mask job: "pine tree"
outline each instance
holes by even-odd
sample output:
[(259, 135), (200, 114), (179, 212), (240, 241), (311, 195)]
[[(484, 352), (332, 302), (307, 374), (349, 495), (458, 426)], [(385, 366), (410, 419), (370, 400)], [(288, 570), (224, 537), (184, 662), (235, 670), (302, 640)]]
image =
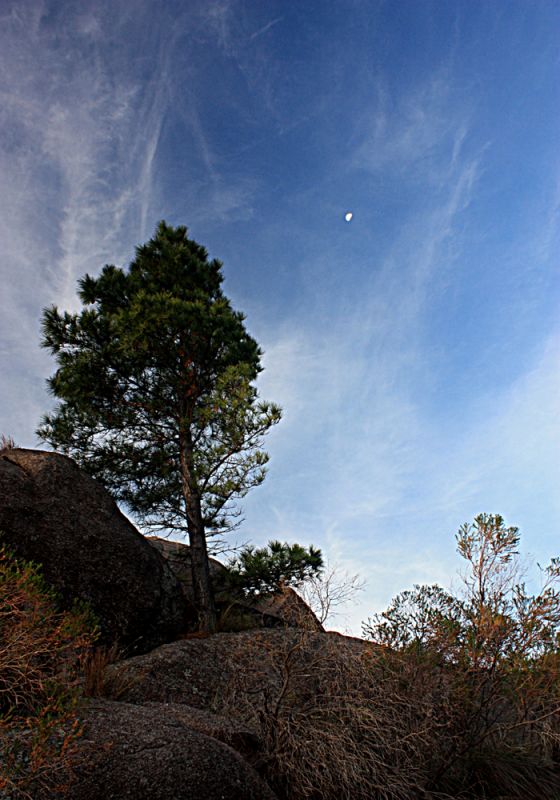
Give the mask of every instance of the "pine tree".
[(233, 309), (222, 291), (221, 262), (209, 259), (206, 249), (188, 237), (185, 226), (174, 228), (161, 221), (152, 240), (138, 248), (128, 271), (108, 264), (97, 279), (87, 275), (79, 281), (79, 296), (84, 308), (78, 314), (60, 313), (55, 306), (43, 310), (43, 345), (55, 356), (58, 368), (48, 382), (51, 393), (60, 400), (53, 413), (44, 416), (37, 434), (46, 442), (71, 456), (124, 503), (147, 529), (187, 532), (191, 549), (193, 583), (201, 630), (215, 628), (215, 611), (209, 575), (206, 537), (227, 531), (238, 524), (240, 512), (235, 502), (264, 480), (268, 455), (261, 450), (264, 434), (281, 419), (281, 411), (276, 405), (260, 402), (253, 382), (261, 370), (261, 351), (244, 326), (244, 316)]
[(246, 596), (277, 593), (284, 586), (300, 588), (309, 580), (319, 577), (324, 565), (321, 550), (311, 545), (307, 548), (297, 543), (293, 544), (272, 540), (265, 547), (259, 548), (249, 545), (245, 546), (230, 563), (228, 576), (232, 589), (236, 589)]

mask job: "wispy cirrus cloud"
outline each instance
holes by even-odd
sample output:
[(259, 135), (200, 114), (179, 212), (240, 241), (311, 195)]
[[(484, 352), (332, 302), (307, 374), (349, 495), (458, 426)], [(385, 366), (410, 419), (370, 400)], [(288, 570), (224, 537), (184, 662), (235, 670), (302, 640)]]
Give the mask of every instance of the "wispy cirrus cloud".
[(374, 82), (375, 90), (370, 109), (365, 111), (359, 121), (355, 135), (357, 142), (352, 158), (353, 167), (377, 173), (389, 170), (407, 179), (444, 185), (461, 161), (463, 147), (467, 138), (470, 114), (467, 102), (455, 98), (454, 86), (445, 69), (403, 93), (393, 96), (382, 77)]
[(553, 177), (551, 182), (551, 186), (546, 199), (548, 202), (544, 211), (544, 223), (540, 232), (538, 247), (539, 256), (542, 261), (548, 264), (552, 259), (557, 267), (558, 258), (557, 255), (559, 249), (558, 246), (560, 242), (560, 166), (557, 166), (552, 172)]
[[(150, 206), (158, 195), (153, 169), (166, 102), (165, 83), (160, 73), (146, 86), (141, 83), (138, 63), (111, 49), (110, 42), (131, 20), (106, 3), (68, 9), (57, 18), (56, 9), (40, 2), (13, 3), (3, 15), (0, 36), (0, 66), (3, 78), (0, 93), (0, 173), (3, 190), (0, 199), (0, 231), (4, 252), (0, 272), (3, 288), (3, 313), (0, 322), (0, 338), (6, 343), (3, 355), (4, 393), (21, 384), (21, 376), (44, 374), (46, 359), (38, 348), (38, 320), (42, 307), (55, 302), (68, 309), (76, 308), (76, 279), (86, 271), (97, 271), (104, 263), (127, 259), (134, 243), (152, 227)], [(27, 430), (43, 393), (34, 379), (20, 404), (15, 396), (7, 400), (15, 436)], [(156, 69), (165, 72), (165, 59), (155, 58)]]
[[(123, 3), (87, 2), (77, 7), (27, 0), (5, 4), (0, 27), (0, 134), (0, 235), (3, 245), (0, 279), (3, 286), (3, 312), (0, 322), (4, 381), (3, 404), (9, 419), (1, 423), (29, 445), (29, 433), (45, 403), (42, 378), (48, 370), (48, 357), (38, 348), (40, 309), (52, 303), (69, 310), (77, 309), (76, 280), (86, 272), (96, 273), (104, 263), (128, 263), (135, 245), (149, 237), (157, 219), (171, 214), (173, 221), (195, 223), (211, 219), (216, 223), (251, 218), (256, 181), (249, 175), (234, 176), (223, 164), (199, 115), (199, 95), (206, 85), (190, 85), (190, 98), (183, 85), (188, 63), (183, 56), (185, 32), (180, 8), (174, 18), (164, 10), (154, 16), (153, 2), (139, 2), (133, 11)], [(174, 190), (172, 207), (164, 198), (159, 160), (170, 109), (175, 109), (174, 124), (181, 121), (194, 146), (176, 150), (177, 169), (186, 173), (181, 192)], [(228, 3), (212, 8), (213, 24), (203, 32), (216, 40), (227, 35)], [(22, 376), (41, 375), (18, 402)], [(197, 161), (205, 167), (205, 175), (193, 176), (188, 167)]]
[[(263, 395), (274, 397), (288, 409), (283, 431), (285, 443), (276, 445), (284, 458), (290, 459), (289, 447), (297, 449), (297, 469), (283, 468), (284, 474), (313, 482), (315, 495), (309, 498), (309, 519), (316, 530), (318, 524), (341, 533), (357, 528), (364, 534), (376, 518), (383, 518), (402, 502), (420, 461), (425, 443), (421, 413), (414, 394), (422, 384), (430, 386), (431, 358), (422, 350), (422, 327), (442, 276), (449, 267), (449, 243), (457, 218), (469, 203), (476, 184), (479, 163), (467, 160), (449, 185), (446, 198), (427, 212), (419, 209), (416, 219), (410, 220), (384, 259), (337, 311), (324, 316), (320, 294), (316, 306), (308, 306), (304, 323), (291, 323), (289, 331), (279, 331), (276, 340), (265, 344), (265, 371), (262, 381)], [(276, 515), (285, 529), (301, 526), (300, 508), (297, 521), (291, 518), (289, 509)], [(328, 260), (328, 254), (319, 253), (316, 260)], [(323, 476), (318, 485), (314, 479), (320, 471)]]
[[(74, 308), (76, 278), (109, 262), (125, 263), (161, 216), (189, 227), (226, 264), (227, 292), (249, 312), (249, 325), (266, 352), (261, 394), (285, 406), (285, 421), (270, 434), (271, 476), (262, 488), (247, 498), (244, 537), (260, 541), (273, 536), (314, 542), (351, 572), (370, 573), (370, 588), (353, 615), (357, 622), (410, 583), (445, 579), (456, 568), (452, 532), (481, 510), (502, 512), (525, 529), (540, 514), (538, 497), (554, 496), (558, 357), (556, 333), (551, 329), (558, 207), (552, 122), (542, 128), (521, 118), (552, 106), (551, 54), (555, 45), (538, 20), (556, 16), (545, 12), (505, 15), (492, 12), (440, 15), (416, 6), (406, 21), (384, 4), (358, 4), (350, 15), (324, 3), (316, 20), (303, 8), (259, 7), (233, 0), (196, 4), (140, 2), (9, 0), (0, 9), (0, 235), (3, 244), (0, 349), (2, 371), (0, 428), (26, 444), (46, 402), (42, 381), (51, 364), (38, 347), (40, 308), (53, 302)], [(514, 65), (508, 56), (510, 37), (527, 46)], [(549, 498), (539, 524), (541, 531), (556, 510)], [(540, 37), (546, 47), (533, 58), (534, 42)], [(355, 211), (352, 224), (344, 223), (345, 210)], [(497, 74), (511, 78), (506, 91)], [(517, 103), (528, 86), (531, 97)]]
[[(265, 346), (267, 370), (262, 379), (263, 396), (275, 398), (287, 408), (282, 434), (271, 440), (275, 491), (254, 498), (254, 536), (259, 536), (260, 508), (266, 509), (269, 535), (315, 542), (353, 574), (365, 564), (370, 583), (358, 606), (350, 612), (352, 629), (358, 633), (360, 620), (388, 603), (392, 595), (414, 583), (448, 583), (458, 565), (452, 536), (460, 524), (482, 511), (508, 514), (510, 524), (527, 525), (522, 508), (534, 508), (539, 491), (546, 497), (558, 476), (558, 356), (556, 335), (539, 344), (528, 367), (511, 382), (498, 381), (463, 398), (461, 414), (439, 427), (424, 400), (444, 378), (437, 356), (425, 338), (432, 313), (446, 291), (469, 266), (469, 241), (464, 235), (466, 219), (484, 181), (488, 143), (472, 145), (473, 122), (463, 109), (455, 107), (451, 92), (438, 80), (404, 100), (403, 113), (383, 112), (351, 158), (350, 168), (370, 172), (383, 181), (404, 173), (415, 181), (426, 175), (431, 189), (410, 203), (397, 236), (373, 270), (368, 270), (354, 292), (344, 284), (344, 299), (325, 316), (321, 295), (306, 308), (305, 321), (288, 326)], [(324, 273), (333, 259), (328, 251), (317, 253), (318, 270), (312, 274)], [(281, 498), (299, 496), (297, 507), (282, 504)], [(551, 221), (543, 220), (541, 230), (545, 234)], [(532, 486), (522, 477), (533, 473)]]
[[(349, 571), (367, 578), (366, 590), (355, 608), (349, 609), (349, 625), (356, 634), (367, 615), (386, 606), (393, 594), (416, 583), (439, 583), (447, 586), (460, 565), (452, 538), (459, 525), (483, 511), (504, 514), (508, 523), (520, 526), (525, 548), (543, 563), (557, 553), (557, 529), (548, 529), (537, 548), (530, 538), (533, 531), (545, 529), (560, 476), (560, 416), (558, 412), (560, 347), (558, 332), (547, 340), (528, 369), (510, 385), (490, 388), (482, 405), (473, 393), (475, 411), (457, 419), (443, 431), (426, 415), (414, 394), (415, 380), (408, 384), (404, 374), (407, 355), (398, 347), (392, 352), (398, 363), (387, 364), (352, 346), (355, 341), (350, 333), (344, 345), (336, 335), (313, 349), (314, 332), (293, 331), (269, 350), (262, 393), (284, 403), (287, 413), (281, 427), (271, 438), (273, 481), (248, 501), (253, 538), (264, 537), (313, 542)], [(298, 496), (296, 507), (282, 499)], [(560, 505), (551, 511), (560, 521)], [(430, 369), (424, 359), (419, 368)]]
[[(0, 29), (0, 134), (0, 234), (4, 248), (0, 274), (3, 287), (3, 312), (0, 322), (5, 387), (20, 384), (16, 376), (46, 374), (47, 356), (38, 349), (40, 309), (53, 302), (68, 310), (77, 309), (76, 280), (86, 272), (97, 272), (104, 263), (127, 263), (135, 245), (149, 236), (157, 219), (168, 215), (193, 225), (211, 218), (215, 224), (252, 217), (255, 178), (226, 169), (199, 114), (200, 97), (206, 88), (201, 75), (185, 95), (184, 81), (190, 65), (184, 56), (185, 35), (214, 37), (213, 47), (226, 36), (231, 4), (215, 5), (194, 26), (182, 25), (182, 11), (154, 13), (153, 2), (139, 2), (134, 8), (108, 2), (84, 3), (77, 7), (26, 0), (4, 5)], [(164, 198), (159, 158), (172, 108), (174, 125), (180, 120), (188, 134), (186, 145), (176, 153), (177, 170), (186, 172), (180, 193), (174, 186), (172, 207)], [(30, 420), (44, 403), (44, 391), (34, 384), (26, 394), (25, 409), (7, 387), (3, 393), (14, 433), (28, 441)], [(205, 168), (205, 174), (191, 174), (190, 165), (199, 161)]]
[(253, 40), (259, 37), (267, 32), (273, 27), (282, 21), (284, 17), (277, 17), (266, 24), (251, 34), (249, 38)]

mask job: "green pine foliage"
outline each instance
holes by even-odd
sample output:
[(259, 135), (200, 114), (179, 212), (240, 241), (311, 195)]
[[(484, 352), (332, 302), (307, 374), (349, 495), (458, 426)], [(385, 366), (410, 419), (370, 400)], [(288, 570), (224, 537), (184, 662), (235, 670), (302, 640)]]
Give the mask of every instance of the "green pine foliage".
[(232, 587), (247, 596), (251, 596), (276, 593), (282, 586), (299, 587), (311, 578), (320, 574), (323, 568), (323, 558), (320, 550), (311, 545), (307, 548), (299, 544), (291, 544), (278, 541), (270, 541), (266, 547), (258, 548), (251, 546), (244, 547), (236, 557), (230, 562), (228, 578)]
[(209, 579), (206, 536), (223, 533), (239, 523), (238, 500), (264, 480), (268, 455), (262, 450), (263, 436), (282, 417), (279, 407), (259, 400), (254, 382), (261, 369), (261, 350), (245, 328), (243, 314), (234, 310), (222, 291), (221, 262), (209, 259), (206, 249), (188, 237), (186, 227), (173, 228), (161, 221), (152, 240), (139, 248), (128, 270), (106, 265), (97, 279), (87, 275), (79, 282), (83, 311), (73, 314), (49, 307), (43, 314), (43, 345), (55, 356), (58, 368), (49, 381), (50, 392), (60, 401), (53, 413), (45, 415), (37, 434), (52, 446), (68, 454), (126, 504), (146, 529), (187, 532), (192, 550), (193, 582), (203, 627), (210, 628), (216, 623)]
[(280, 418), (280, 410), (274, 404), (259, 402), (253, 382), (261, 369), (259, 345), (246, 331), (241, 313), (234, 311), (221, 289), (222, 278), (220, 261), (209, 260), (205, 249), (187, 237), (185, 227), (172, 228), (161, 222), (152, 241), (138, 248), (128, 271), (107, 265), (97, 279), (88, 275), (79, 281), (83, 309), (79, 314), (60, 313), (55, 306), (43, 311), (43, 345), (55, 356), (59, 368), (49, 380), (50, 392), (61, 401), (54, 413), (45, 415), (38, 433), (43, 440), (73, 457), (85, 469), (100, 480), (150, 528), (188, 531), (188, 516), (183, 496), (182, 453), (186, 439), (192, 448), (193, 477), (201, 497), (205, 531), (215, 533), (230, 529), (236, 517), (233, 501), (264, 480), (267, 454), (260, 449), (262, 437)]

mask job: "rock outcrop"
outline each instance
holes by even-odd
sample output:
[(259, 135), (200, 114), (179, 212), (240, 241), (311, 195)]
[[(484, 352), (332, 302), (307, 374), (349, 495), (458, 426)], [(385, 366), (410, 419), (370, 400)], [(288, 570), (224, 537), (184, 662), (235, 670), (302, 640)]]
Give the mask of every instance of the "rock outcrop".
[[(319, 632), (311, 619), (302, 631), (294, 629), (310, 611), (291, 590), (272, 600), (267, 608), (223, 600), (225, 610), (239, 613), (241, 623), (256, 628), (238, 633), (220, 633), (209, 636), (187, 633), (195, 614), (188, 545), (143, 537), (120, 511), (106, 490), (65, 456), (50, 452), (12, 448), (0, 451), (0, 543), (9, 546), (19, 557), (41, 564), (46, 581), (56, 589), (65, 608), (80, 600), (88, 602), (99, 619), (105, 644), (117, 642), (132, 656), (107, 667), (99, 676), (104, 698), (82, 698), (78, 713), (84, 730), (72, 755), (74, 780), (70, 781), (68, 800), (169, 800), (276, 800), (263, 775), (276, 787), (275, 774), (267, 772), (266, 737), (254, 716), (237, 714), (236, 699), (248, 695), (251, 710), (264, 685), (274, 695), (290, 653), (303, 653), (304, 680), (296, 685), (308, 698), (315, 676), (306, 657), (329, 644), (328, 634)], [(227, 568), (212, 559), (211, 573), (218, 586)]]
[(95, 699), (87, 705), (81, 715), (84, 725), (84, 732), (80, 740), (79, 759), (75, 768), (76, 777), (67, 796), (69, 800), (171, 800), (275, 800), (275, 795), (252, 767), (231, 747), (190, 726), (190, 709), (156, 704), (141, 706)]
[(267, 596), (256, 602), (254, 607), (264, 615), (278, 617), (288, 626), (319, 632), (325, 631), (316, 615), (303, 599), (289, 586), (284, 586), (275, 594)]
[(67, 457), (55, 453), (36, 450), (10, 449), (0, 453), (0, 541), (13, 549), (18, 556), (41, 564), (45, 578), (58, 592), (64, 605), (69, 608), (75, 600), (87, 601), (99, 619), (104, 642), (118, 642), (131, 653), (141, 653), (172, 640), (187, 627), (188, 608), (178, 580), (164, 559), (146, 540), (120, 511), (108, 492)]
[(142, 705), (147, 708), (165, 709), (165, 713), (175, 718), (193, 730), (202, 733), (227, 745), (237, 752), (249, 763), (253, 765), (262, 758), (262, 743), (254, 731), (240, 721), (228, 718), (207, 710), (181, 704), (144, 702)]
[[(270, 680), (276, 681), (283, 672), (278, 666), (289, 652), (299, 655), (310, 663), (331, 664), (335, 651), (341, 657), (359, 660), (372, 645), (363, 641), (335, 634), (285, 628), (281, 629), (264, 629), (233, 633), (220, 633), (205, 637), (194, 636), (162, 646), (146, 654), (121, 661), (108, 667), (106, 672), (108, 693), (111, 694), (111, 684), (117, 688), (119, 697), (127, 702), (136, 703), (154, 702), (183, 704), (196, 708), (210, 710), (221, 707), (223, 699), (240, 676), (261, 676), (263, 684)], [(313, 676), (313, 667), (304, 671)]]

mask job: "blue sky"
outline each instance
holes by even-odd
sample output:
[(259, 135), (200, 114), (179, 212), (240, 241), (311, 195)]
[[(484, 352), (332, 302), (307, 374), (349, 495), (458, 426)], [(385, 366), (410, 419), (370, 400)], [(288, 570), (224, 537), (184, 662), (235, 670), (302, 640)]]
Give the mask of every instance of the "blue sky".
[(560, 213), (560, 5), (553, 0), (513, 1), (401, 0), (157, 2), (4, 0), (0, 7), (0, 302), (0, 429), (24, 446), (37, 446), (33, 430), (52, 402), (43, 384), (54, 364), (38, 346), (40, 309), (50, 304), (77, 310), (76, 280), (86, 272), (96, 274), (105, 263), (129, 264), (135, 245), (149, 239), (159, 219), (189, 226), (190, 234), (224, 262), (225, 289), (265, 351), (260, 393), (284, 406), (284, 421), (269, 435), (270, 472), (265, 484), (246, 498), (242, 538), (262, 544), (272, 537), (319, 545), (331, 560), (368, 581), (366, 590), (339, 625), (358, 631), (360, 622), (410, 584), (437, 581), (448, 586), (459, 566), (452, 534), (479, 511), (499, 513), (521, 529), (524, 549), (543, 562), (559, 552), (560, 492), (560, 336), (558, 268)]

